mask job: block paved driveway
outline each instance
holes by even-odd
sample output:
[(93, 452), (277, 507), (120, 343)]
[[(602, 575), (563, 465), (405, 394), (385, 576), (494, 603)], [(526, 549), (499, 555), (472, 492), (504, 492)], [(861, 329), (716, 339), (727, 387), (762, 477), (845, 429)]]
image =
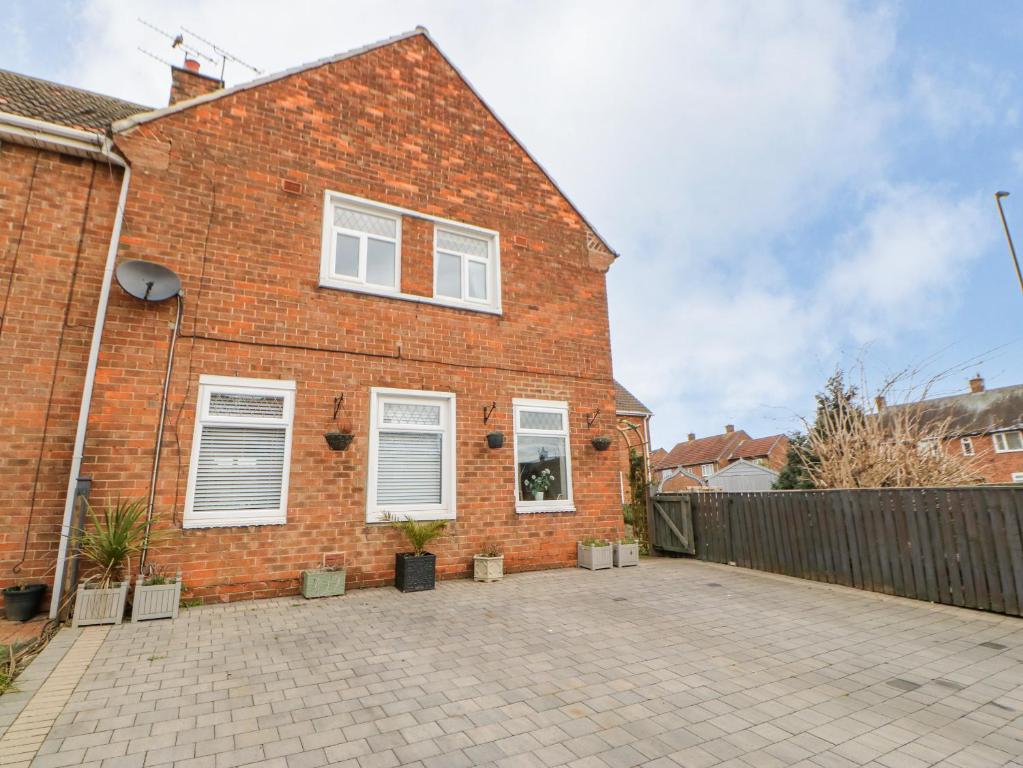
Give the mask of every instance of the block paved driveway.
[(404, 595), (387, 587), (316, 601), (289, 598), (186, 610), (178, 620), (112, 628), (32, 764), (38, 768), (85, 764), (104, 768), (169, 765), (191, 768), (226, 768), (248, 765), (301, 768), (516, 766), (806, 766), (1023, 766), (1023, 621), (691, 561), (657, 559), (631, 569), (591, 573), (577, 569), (510, 576), (501, 583), (445, 582), (435, 592)]

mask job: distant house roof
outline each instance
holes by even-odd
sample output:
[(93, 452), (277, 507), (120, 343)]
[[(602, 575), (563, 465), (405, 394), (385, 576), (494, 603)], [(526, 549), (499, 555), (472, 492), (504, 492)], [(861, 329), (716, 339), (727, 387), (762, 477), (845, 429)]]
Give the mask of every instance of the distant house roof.
[(0, 111), (64, 126), (101, 133), (105, 131), (114, 121), (146, 111), (152, 108), (116, 98), (0, 69)]
[(657, 448), (650, 452), (650, 468), (656, 468), (660, 461), (664, 459), (669, 453), (663, 448)]
[(1023, 429), (1023, 384), (937, 398), (920, 402), (885, 406), (881, 411), (882, 418), (885, 413), (907, 408), (921, 408), (921, 415), (924, 423), (938, 425), (948, 422), (947, 436), (983, 434), (1006, 430)]
[(616, 413), (620, 414), (635, 415), (652, 415), (651, 411), (621, 384), (616, 380), (614, 380)]
[(656, 469), (683, 466), (693, 466), (709, 463), (713, 463), (730, 457), (733, 450), (740, 442), (750, 440), (749, 435), (743, 429), (718, 435), (678, 443), (654, 468)]
[(730, 458), (734, 460), (756, 458), (768, 456), (778, 443), (787, 439), (784, 434), (778, 434), (760, 438), (745, 440), (738, 444), (733, 450)]

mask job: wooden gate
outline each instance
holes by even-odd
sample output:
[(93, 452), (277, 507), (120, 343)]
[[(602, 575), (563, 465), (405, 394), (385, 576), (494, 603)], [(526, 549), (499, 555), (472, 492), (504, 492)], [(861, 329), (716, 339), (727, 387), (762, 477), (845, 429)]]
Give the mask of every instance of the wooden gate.
[(695, 554), (690, 494), (658, 494), (650, 496), (653, 509), (652, 521), (653, 525), (650, 538), (654, 548), (664, 551), (683, 554)]

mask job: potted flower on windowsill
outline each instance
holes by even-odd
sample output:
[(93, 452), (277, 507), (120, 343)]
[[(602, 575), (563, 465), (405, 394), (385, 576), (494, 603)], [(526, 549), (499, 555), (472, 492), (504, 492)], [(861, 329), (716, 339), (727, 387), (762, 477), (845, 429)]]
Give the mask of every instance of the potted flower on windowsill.
[(544, 469), (536, 474), (532, 474), (523, 480), (523, 484), (527, 491), (532, 495), (534, 500), (540, 501), (544, 500), (544, 496), (557, 477), (552, 473), (550, 469)]
[(639, 566), (639, 544), (637, 540), (633, 538), (626, 538), (615, 542), (613, 546), (613, 563), (615, 567)]
[(591, 538), (578, 542), (577, 548), (577, 560), (579, 567), (593, 570), (608, 569), (612, 568), (612, 546), (608, 540)]
[(447, 524), (445, 520), (418, 521), (411, 518), (397, 519), (385, 514), (384, 519), (403, 533), (413, 549), (413, 552), (397, 553), (395, 557), (395, 585), (401, 592), (410, 592), (430, 590), (435, 588), (436, 555), (425, 551), (427, 544), (442, 534)]
[(25, 622), (31, 619), (38, 613), (41, 600), (46, 590), (46, 585), (41, 583), (33, 583), (19, 582), (14, 585), (4, 588), (3, 592), (5, 616), (7, 620)]
[(503, 554), (500, 548), (496, 543), (488, 542), (482, 548), (479, 554), (474, 555), (474, 580), (480, 582), (492, 582), (501, 580), (503, 576)]
[(91, 506), (87, 509), (92, 529), (80, 531), (80, 552), (82, 557), (97, 567), (98, 573), (79, 584), (74, 607), (73, 627), (100, 624), (120, 624), (124, 614), (129, 583), (123, 576), (132, 556), (140, 552), (146, 537), (146, 508), (142, 499), (109, 506), (99, 516)]

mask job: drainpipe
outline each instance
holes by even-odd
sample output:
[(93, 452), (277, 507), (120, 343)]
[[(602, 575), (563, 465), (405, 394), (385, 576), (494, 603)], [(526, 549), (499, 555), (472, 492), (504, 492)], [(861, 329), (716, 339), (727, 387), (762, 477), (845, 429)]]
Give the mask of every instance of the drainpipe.
[(49, 614), (51, 620), (57, 617), (62, 596), (69, 538), (76, 497), (76, 491), (83, 458), (86, 434), (102, 336), (109, 299), (131, 174), (131, 170), (123, 159), (114, 154), (109, 139), (104, 142), (101, 151), (107, 161), (124, 168), (122, 181), (102, 282), (84, 381), (63, 518)]

